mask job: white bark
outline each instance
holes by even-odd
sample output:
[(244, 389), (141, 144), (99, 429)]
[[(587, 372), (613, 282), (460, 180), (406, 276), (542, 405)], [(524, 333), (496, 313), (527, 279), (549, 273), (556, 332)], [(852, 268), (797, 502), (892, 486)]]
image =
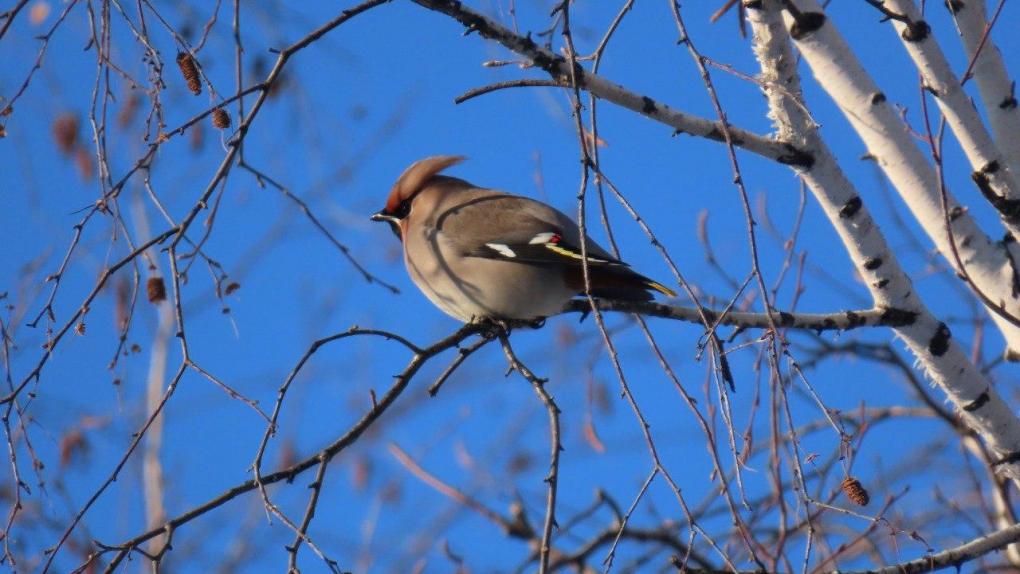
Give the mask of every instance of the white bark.
[[(843, 38), (823, 13), (815, 0), (792, 0), (801, 12), (812, 16), (799, 25), (787, 10), (784, 15), (800, 52), (812, 70), (814, 77), (840, 108), (927, 234), (953, 267), (959, 271), (945, 227), (945, 217), (935, 171), (877, 85), (851, 51)], [(957, 249), (966, 271), (977, 289), (1012, 316), (1020, 316), (1020, 293), (1013, 293), (1013, 275), (1006, 248), (1001, 243), (993, 243), (947, 189), (949, 212)], [(990, 315), (1007, 340), (1007, 357), (1020, 353), (1020, 329), (989, 308)]]
[[(991, 39), (987, 38), (973, 67), (972, 72), (996, 140), (1014, 174), (1020, 174), (1020, 116), (1013, 84), (1007, 72), (1000, 51)], [(952, 7), (968, 59), (973, 59), (984, 36), (987, 23), (985, 0), (959, 0), (947, 4)]]
[(920, 72), (925, 85), (932, 93), (950, 128), (958, 140), (974, 171), (972, 177), (983, 193), (999, 212), (1004, 224), (1014, 237), (1020, 240), (1020, 188), (1017, 184), (1016, 175), (988, 132), (977, 111), (966, 94), (913, 0), (885, 0), (884, 7), (907, 18), (910, 23), (895, 19), (890, 20), (901, 38), (908, 53)]
[[(991, 515), (992, 520), (997, 529), (1005, 529), (1015, 526), (1018, 521), (1010, 500), (1011, 485), (998, 476), (990, 476), (991, 485), (989, 494), (992, 502)], [(979, 461), (985, 461), (989, 460), (989, 454), (984, 444), (976, 437), (970, 435), (961, 437), (963, 446)], [(1006, 549), (1006, 556), (1010, 564), (1016, 567), (1020, 567), (1020, 544), (1010, 544)]]
[[(166, 519), (164, 500), (165, 484), (162, 463), (162, 451), (164, 424), (164, 413), (160, 412), (152, 421), (144, 437), (142, 463), (142, 482), (146, 529), (154, 529), (163, 525)], [(152, 338), (145, 389), (145, 417), (149, 419), (160, 406), (167, 382), (166, 371), (168, 359), (168, 349), (173, 332), (175, 321), (173, 307), (166, 301), (153, 301), (157, 317), (157, 326)], [(131, 209), (139, 237), (148, 237), (151, 233), (146, 209), (140, 194), (134, 194)], [(151, 554), (155, 555), (165, 548), (168, 537), (164, 534), (150, 539), (147, 546)], [(159, 252), (155, 249), (145, 251), (145, 258), (153, 266), (150, 271), (156, 270), (153, 262), (158, 261)], [(142, 289), (147, 285), (143, 280)]]
[(765, 0), (756, 8), (749, 6), (748, 15), (753, 27), (755, 52), (762, 67), (762, 80), (771, 86), (765, 89), (770, 104), (770, 117), (776, 122), (778, 134), (814, 158), (813, 164), (806, 168), (797, 168), (841, 238), (858, 270), (879, 306), (917, 313), (915, 322), (896, 329), (935, 384), (942, 389), (957, 408), (964, 421), (978, 432), (996, 454), (1011, 461), (998, 466), (1015, 481), (1020, 481), (1020, 460), (1012, 461), (1015, 453), (1020, 453), (1020, 421), (1004, 402), (981, 371), (969, 361), (964, 351), (952, 338), (947, 326), (934, 317), (919, 298), (860, 197), (841, 169), (800, 102), (800, 87), (796, 72), (796, 65), (778, 9), (773, 0)]
[[(164, 505), (164, 479), (161, 458), (164, 421), (163, 413), (159, 413), (153, 420), (145, 436), (145, 446), (143, 458), (143, 486), (145, 506), (146, 526), (149, 529), (159, 528), (165, 521), (166, 515)], [(148, 418), (160, 405), (166, 383), (166, 370), (168, 347), (174, 324), (173, 310), (167, 301), (156, 303), (159, 322), (153, 338), (146, 387), (146, 407), (145, 413)], [(166, 543), (165, 536), (158, 536), (149, 541), (149, 552), (158, 553)]]
[[(910, 562), (897, 564), (877, 569), (867, 570), (867, 574), (905, 574), (924, 573), (955, 567), (957, 572), (961, 570), (960, 565), (995, 551), (1020, 539), (1020, 525), (1016, 525), (976, 538), (959, 546), (928, 555)], [(853, 571), (847, 572), (832, 571), (832, 574), (864, 574), (864, 572)]]

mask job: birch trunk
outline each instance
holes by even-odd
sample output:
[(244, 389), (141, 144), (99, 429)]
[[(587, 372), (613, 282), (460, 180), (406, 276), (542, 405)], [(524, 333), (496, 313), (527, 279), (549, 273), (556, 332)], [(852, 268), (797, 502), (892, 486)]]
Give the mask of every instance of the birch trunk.
[(1000, 458), (999, 468), (1015, 481), (1020, 480), (1020, 421), (1002, 399), (985, 376), (969, 359), (953, 338), (947, 326), (932, 315), (920, 299), (862, 200), (819, 135), (814, 123), (804, 111), (794, 57), (777, 7), (771, 0), (748, 6), (748, 15), (753, 28), (755, 53), (761, 66), (770, 112), (780, 138), (809, 153), (815, 160), (809, 168), (795, 168), (807, 184), (836, 230), (879, 307), (893, 308), (916, 314), (916, 321), (894, 330), (905, 342), (933, 382), (943, 390), (965, 422), (978, 432)]
[[(991, 241), (949, 191), (945, 190), (956, 249), (963, 265), (962, 270), (952, 255), (954, 248), (945, 229), (945, 214), (935, 171), (881, 91), (814, 0), (793, 0), (793, 4), (802, 15), (799, 22), (788, 10), (783, 13), (791, 35), (817, 81), (836, 103), (932, 241), (958, 272), (966, 271), (976, 289), (989, 300), (988, 312), (1007, 341), (1007, 357), (1020, 357), (1020, 329), (1014, 324), (1020, 315), (1020, 289), (1014, 289), (1017, 280), (1010, 259), (1020, 259), (1016, 242), (1006, 244)], [(1002, 314), (1008, 314), (1015, 319), (1004, 318)]]
[(972, 178), (985, 196), (999, 213), (1003, 223), (1016, 240), (1020, 238), (1020, 189), (1017, 185), (1016, 175), (983, 123), (977, 111), (966, 94), (913, 0), (885, 0), (884, 6), (904, 18), (890, 20), (921, 75), (926, 88), (933, 95), (951, 130), (959, 142), (973, 169)]
[(1001, 53), (989, 37), (982, 43), (987, 25), (985, 0), (953, 0), (946, 3), (954, 15), (968, 58), (972, 60), (978, 55), (971, 72), (976, 81), (980, 95), (996, 140), (1015, 175), (1020, 173), (1020, 117), (1014, 85), (1007, 72)]

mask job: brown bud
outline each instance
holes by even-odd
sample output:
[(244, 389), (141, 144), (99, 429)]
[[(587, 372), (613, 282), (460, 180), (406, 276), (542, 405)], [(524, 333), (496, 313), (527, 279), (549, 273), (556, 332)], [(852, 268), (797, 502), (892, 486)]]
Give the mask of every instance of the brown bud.
[(69, 113), (64, 113), (57, 117), (52, 124), (52, 134), (59, 151), (65, 155), (69, 155), (75, 150), (78, 145), (79, 131), (79, 121), (76, 115)]
[(148, 278), (146, 286), (147, 297), (150, 302), (157, 303), (166, 300), (166, 287), (163, 278), (158, 276)]
[(382, 487), (380, 494), (380, 499), (385, 503), (394, 503), (398, 502), (401, 496), (402, 492), (400, 485), (395, 482), (390, 482)]
[(117, 115), (117, 125), (121, 128), (126, 128), (130, 126), (133, 121), (140, 106), (142, 98), (137, 91), (131, 91), (124, 102)]
[(298, 458), (298, 453), (292, 440), (286, 440), (282, 445), (279, 456), (278, 468), (288, 468), (296, 463)]
[(83, 432), (77, 428), (73, 428), (65, 433), (61, 438), (59, 447), (60, 455), (60, 463), (61, 467), (65, 467), (77, 456), (84, 453), (88, 446)]
[(870, 496), (859, 480), (848, 475), (841, 484), (841, 488), (846, 496), (854, 503), (861, 506), (866, 506), (870, 501)]
[(229, 114), (222, 108), (215, 108), (212, 113), (212, 122), (215, 127), (221, 129), (226, 129), (230, 127), (231, 121)]
[(189, 147), (194, 152), (200, 151), (203, 145), (204, 137), (203, 124), (199, 123), (196, 123), (188, 130), (190, 134), (189, 141)]
[(49, 3), (44, 1), (40, 1), (34, 3), (29, 13), (29, 21), (33, 26), (37, 26), (43, 23), (48, 17), (51, 11), (51, 7)]
[(224, 291), (224, 295), (230, 295), (241, 287), (238, 282), (230, 282), (226, 287)]
[(130, 286), (127, 278), (123, 278), (115, 284), (115, 302), (114, 311), (115, 325), (117, 329), (122, 330), (127, 329), (129, 317), (130, 291)]
[(371, 460), (366, 457), (358, 457), (354, 462), (352, 480), (354, 488), (358, 490), (363, 490), (368, 483), (372, 473), (372, 467)]
[(282, 73), (269, 85), (267, 96), (268, 99), (275, 99), (287, 88), (290, 83), (289, 77)]
[(80, 175), (83, 180), (89, 180), (93, 177), (94, 169), (93, 158), (90, 152), (83, 147), (78, 146), (74, 152), (74, 161)]
[(201, 83), (198, 68), (194, 58), (190, 53), (184, 52), (179, 52), (176, 57), (176, 61), (181, 71), (183, 76), (187, 83), (188, 88), (193, 94), (198, 95), (201, 93)]

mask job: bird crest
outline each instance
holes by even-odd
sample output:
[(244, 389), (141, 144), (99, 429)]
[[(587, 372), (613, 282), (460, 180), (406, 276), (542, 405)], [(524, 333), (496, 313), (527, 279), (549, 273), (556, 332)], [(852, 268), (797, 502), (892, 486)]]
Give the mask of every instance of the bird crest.
[(401, 202), (411, 198), (423, 188), (428, 181), (445, 169), (466, 160), (466, 156), (433, 156), (417, 161), (404, 171), (397, 180), (390, 192), (386, 206), (386, 211), (391, 212), (396, 210)]

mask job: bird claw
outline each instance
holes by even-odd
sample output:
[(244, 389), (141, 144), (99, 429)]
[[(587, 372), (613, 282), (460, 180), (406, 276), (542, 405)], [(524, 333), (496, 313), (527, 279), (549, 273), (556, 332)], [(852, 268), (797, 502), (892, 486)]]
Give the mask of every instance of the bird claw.
[(480, 335), (487, 339), (494, 339), (501, 336), (509, 336), (512, 326), (506, 321), (500, 319), (490, 318), (483, 318), (476, 323), (481, 327)]
[(494, 338), (502, 335), (509, 336), (513, 329), (520, 328), (541, 329), (545, 324), (546, 320), (545, 316), (533, 319), (508, 319), (484, 318), (476, 322), (482, 327), (482, 335), (488, 338)]

